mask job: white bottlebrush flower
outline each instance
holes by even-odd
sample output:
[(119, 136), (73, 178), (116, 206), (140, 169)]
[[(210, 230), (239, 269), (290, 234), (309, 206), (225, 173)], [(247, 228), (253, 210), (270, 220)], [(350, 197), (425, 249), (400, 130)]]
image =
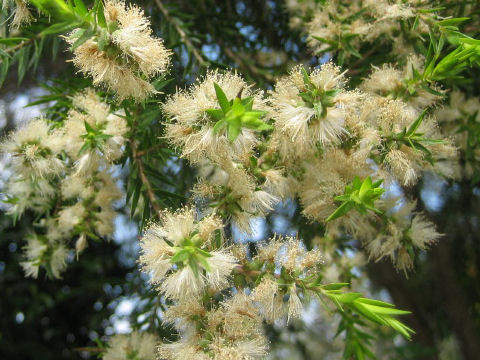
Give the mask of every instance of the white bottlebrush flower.
[(265, 181), (262, 187), (266, 191), (270, 194), (284, 200), (289, 197), (293, 197), (295, 193), (295, 182), (291, 178), (284, 176), (283, 172), (279, 169), (269, 169), (261, 173), (265, 177)]
[(253, 110), (263, 111), (268, 110), (265, 100), (260, 92), (252, 90), (252, 86), (248, 84), (236, 73), (209, 72), (204, 78), (192, 86), (186, 91), (179, 91), (162, 106), (164, 110), (171, 120), (166, 126), (166, 136), (172, 145), (180, 149), (182, 156), (193, 162), (198, 162), (206, 157), (212, 161), (218, 162), (226, 158), (237, 159), (246, 155), (258, 141), (253, 130), (243, 126), (234, 140), (230, 141), (226, 130), (222, 129), (215, 133), (214, 127), (217, 122), (207, 111), (212, 109), (219, 110), (220, 106), (215, 89), (215, 83), (222, 89), (228, 101), (231, 101), (238, 97), (242, 99), (253, 97)]
[(385, 257), (389, 257), (397, 269), (404, 271), (406, 273), (413, 268), (413, 260), (411, 257), (409, 249), (415, 251), (426, 250), (442, 236), (436, 230), (434, 224), (427, 220), (423, 214), (413, 212), (417, 202), (411, 201), (401, 202), (399, 198), (391, 198), (384, 201), (385, 212), (389, 219), (384, 229), (373, 236), (361, 239), (364, 243), (370, 258), (378, 261)]
[(195, 318), (199, 318), (205, 315), (206, 310), (200, 299), (191, 297), (183, 297), (174, 304), (170, 305), (166, 310), (163, 317), (163, 322), (174, 325), (175, 329), (176, 329), (184, 334), (194, 332), (196, 325)]
[(51, 241), (45, 236), (34, 234), (30, 234), (27, 239), (27, 245), (23, 247), (25, 259), (21, 264), (27, 276), (38, 278), (39, 268), (43, 267), (47, 270), (47, 274), (55, 278), (60, 278), (60, 274), (66, 269), (66, 261), (68, 254), (68, 250), (62, 242), (58, 241)]
[[(251, 359), (258, 359), (257, 355), (267, 348), (267, 343), (263, 335), (262, 320), (253, 302), (251, 297), (239, 292), (234, 295), (229, 299), (221, 303), (219, 307), (207, 313), (206, 317), (207, 321), (206, 332), (212, 334), (213, 339), (209, 345), (208, 349), (210, 354), (216, 359), (233, 358), (242, 360)], [(249, 343), (255, 346), (250, 352), (238, 345), (244, 342)]]
[(398, 3), (393, 2), (384, 0), (366, 0), (365, 5), (372, 9), (376, 14), (378, 20), (384, 20), (389, 19), (389, 20), (401, 18), (402, 19), (410, 18), (415, 16), (415, 12), (408, 4)]
[(268, 353), (268, 345), (264, 337), (255, 338), (255, 339), (239, 341), (236, 344), (235, 349), (238, 355), (243, 359), (263, 359)]
[(21, 263), (27, 277), (38, 278), (39, 269), (41, 264), (40, 260), (48, 250), (48, 245), (44, 238), (42, 239), (35, 235), (30, 235), (27, 239), (27, 245), (23, 248), (25, 255), (26, 261)]
[(214, 251), (210, 252), (211, 257), (207, 259), (210, 267), (210, 268), (205, 275), (207, 284), (211, 287), (217, 289), (224, 288), (228, 286), (228, 279), (236, 262), (236, 258), (228, 251), (223, 250), (221, 251)]
[(317, 144), (326, 145), (338, 142), (341, 136), (346, 134), (345, 122), (351, 105), (355, 103), (354, 98), (359, 95), (355, 93), (349, 93), (344, 90), (345, 79), (339, 68), (328, 62), (319, 69), (313, 70), (309, 75), (303, 67), (295, 67), (288, 76), (278, 81), (272, 94), (271, 102), (274, 109), (275, 129), (274, 139), (278, 142), (285, 142), (285, 146), (279, 147), (290, 151), (284, 157), (292, 156), (300, 157), (308, 155), (314, 152)]
[(407, 186), (413, 185), (417, 182), (419, 175), (420, 167), (416, 161), (416, 153), (412, 151), (407, 147), (403, 146), (404, 151), (395, 149), (390, 150), (387, 154), (385, 158), (385, 163), (388, 164), (389, 168), (392, 172), (395, 178), (399, 179), (402, 185)]
[(114, 218), (118, 215), (116, 211), (111, 207), (111, 203), (107, 203), (109, 204), (104, 204), (102, 208), (97, 212), (96, 216), (96, 220), (94, 223), (93, 227), (98, 235), (102, 237), (107, 237), (111, 236), (114, 232)]
[(276, 205), (281, 201), (278, 197), (273, 195), (266, 191), (260, 190), (258, 190), (254, 192), (254, 206), (260, 214), (265, 214), (270, 212), (274, 210), (275, 205)]
[(164, 278), (159, 288), (162, 293), (164, 293), (167, 298), (176, 299), (192, 296), (197, 296), (204, 289), (205, 285), (203, 279), (199, 275), (195, 273), (190, 266), (186, 266)]
[(60, 274), (66, 269), (67, 265), (66, 261), (68, 254), (68, 249), (62, 244), (60, 243), (55, 245), (53, 252), (51, 255), (49, 264), (50, 270), (54, 278), (60, 278)]
[(222, 289), (228, 285), (228, 278), (237, 260), (226, 249), (208, 251), (208, 246), (213, 237), (213, 233), (221, 226), (220, 222), (209, 217), (199, 220), (195, 219), (194, 210), (186, 208), (175, 213), (165, 211), (162, 216), (161, 224), (153, 224), (147, 231), (141, 241), (142, 254), (139, 259), (143, 270), (151, 275), (151, 282), (159, 288), (168, 298), (177, 299), (187, 296), (196, 296), (207, 287)]
[(152, 36), (152, 32), (149, 20), (145, 18), (142, 9), (134, 5), (126, 6), (122, 0), (110, 0), (105, 2), (105, 13), (107, 22), (116, 22), (118, 25), (117, 29), (112, 32), (111, 37), (112, 42), (120, 48), (123, 52), (123, 57), (128, 61), (131, 57), (137, 63), (140, 70), (147, 78), (157, 75), (165, 71), (169, 64), (171, 52), (164, 47), (163, 40)]
[(115, 114), (111, 113), (109, 106), (98, 97), (92, 88), (77, 94), (72, 99), (73, 107), (69, 112), (63, 127), (57, 131), (64, 138), (65, 150), (70, 157), (76, 161), (77, 173), (89, 173), (97, 169), (99, 160), (102, 159), (107, 163), (111, 163), (120, 158), (123, 154), (122, 148), (126, 140), (124, 137), (128, 130), (127, 121), (123, 118)]
[(40, 268), (40, 264), (38, 262), (34, 261), (25, 261), (20, 263), (21, 266), (24, 272), (26, 277), (31, 277), (35, 279), (39, 277), (38, 276)]
[(368, 78), (364, 80), (360, 87), (363, 91), (388, 97), (401, 98), (406, 101), (408, 105), (417, 110), (422, 110), (438, 103), (442, 100), (444, 91), (434, 83), (428, 84), (437, 94), (419, 87), (413, 89), (413, 92), (407, 87), (410, 80), (414, 78), (413, 69), (421, 74), (424, 70), (424, 58), (417, 56), (408, 56), (406, 63), (402, 69), (397, 69), (391, 65), (385, 65), (381, 68), (374, 67), (372, 72)]
[(28, 0), (4, 0), (2, 3), (2, 10), (7, 11), (5, 10), (13, 9), (13, 18), (10, 25), (14, 30), (19, 29), (22, 25), (26, 24), (30, 24), (34, 18), (28, 8)]
[(280, 289), (279, 284), (273, 279), (269, 277), (263, 277), (260, 283), (252, 290), (252, 297), (254, 301), (258, 306), (264, 319), (268, 322), (272, 322), (284, 316), (288, 312), (283, 301), (284, 293)]
[(0, 145), (0, 149), (12, 155), (11, 161), (15, 171), (22, 174), (27, 177), (49, 177), (59, 175), (64, 169), (64, 163), (57, 157), (62, 150), (62, 144), (50, 139), (56, 135), (50, 132), (49, 126), (46, 120), (42, 119), (36, 119), (31, 121), (24, 126), (11, 133), (7, 140)]
[(287, 322), (288, 322), (293, 318), (298, 318), (302, 315), (303, 306), (299, 297), (296, 291), (296, 286), (294, 285), (290, 288), (289, 292), (288, 309), (288, 313)]
[[(183, 298), (178, 304), (173, 306), (166, 313), (168, 322), (174, 321), (180, 333), (180, 341), (168, 344), (161, 344), (158, 348), (159, 358), (171, 360), (196, 359), (231, 359), (246, 360), (261, 359), (266, 355), (267, 343), (263, 333), (262, 320), (251, 298), (240, 291), (230, 298), (211, 308), (205, 308), (201, 302), (194, 302), (190, 299)], [(197, 326), (200, 319), (202, 326)], [(197, 345), (203, 343), (202, 347)]]
[(157, 351), (158, 357), (163, 360), (184, 360), (188, 359), (203, 360), (210, 360), (211, 358), (208, 354), (198, 347), (198, 341), (201, 339), (195, 338), (187, 338), (186, 340), (182, 340), (177, 342), (169, 343), (163, 343), (158, 346)]
[[(378, 104), (376, 109), (369, 107), (370, 116), (362, 115), (366, 126), (376, 129), (380, 140), (376, 147), (370, 147), (372, 157), (381, 167), (380, 171), (384, 171), (405, 186), (410, 186), (415, 184), (425, 170), (441, 171), (443, 176), (452, 176), (456, 174), (452, 166), (456, 161), (456, 150), (449, 140), (444, 138), (439, 132), (438, 125), (433, 117), (426, 116), (400, 100), (390, 100), (379, 98), (374, 103)], [(416, 121), (418, 126), (407, 139), (406, 133)]]
[(64, 178), (61, 184), (61, 193), (62, 197), (66, 199), (70, 199), (79, 197), (84, 199), (93, 197), (95, 192), (95, 188), (93, 184), (89, 184), (89, 177), (79, 176), (71, 176)]
[[(372, 170), (365, 161), (360, 161), (355, 157), (341, 150), (333, 150), (325, 154), (322, 159), (318, 159), (305, 164), (305, 172), (303, 180), (299, 186), (299, 192), (300, 200), (304, 208), (303, 212), (305, 216), (314, 220), (323, 221), (337, 208), (334, 198), (339, 195), (343, 194), (346, 186), (352, 182), (355, 176), (363, 178), (372, 175)], [(344, 221), (346, 217), (342, 217), (338, 219)]]
[(83, 252), (83, 250), (87, 247), (88, 243), (86, 235), (83, 233), (82, 233), (75, 243), (75, 250), (77, 258), (78, 261), (78, 258), (79, 254)]
[[(64, 199), (75, 200), (75, 204), (69, 206), (65, 206), (58, 212), (58, 226), (63, 232), (68, 233), (80, 226), (87, 227), (87, 230), (83, 229), (80, 230), (84, 233), (88, 231), (102, 237), (108, 237), (112, 235), (114, 231), (113, 223), (117, 213), (113, 206), (116, 201), (122, 198), (122, 194), (108, 170), (98, 171), (98, 163), (96, 169), (86, 172), (79, 172), (78, 168), (76, 173), (68, 177), (64, 178), (61, 184), (61, 193)], [(87, 239), (81, 236), (77, 243), (77, 254), (83, 250), (87, 243)]]
[(154, 360), (156, 355), (155, 349), (159, 342), (159, 339), (154, 334), (143, 332), (134, 331), (133, 333), (122, 335), (115, 335), (109, 340), (108, 347), (102, 358), (104, 360), (124, 360), (128, 359), (137, 360)]
[(5, 191), (12, 199), (12, 204), (9, 205), (7, 212), (12, 215), (18, 218), (24, 213), (27, 208), (39, 214), (47, 212), (50, 208), (56, 194), (56, 190), (53, 184), (48, 180), (42, 178), (34, 179), (28, 176), (17, 176), (9, 179)]
[(432, 244), (439, 240), (443, 236), (437, 232), (433, 223), (425, 219), (424, 215), (420, 214), (416, 214), (412, 219), (411, 226), (407, 234), (407, 236), (411, 239), (413, 246), (421, 250), (425, 250), (429, 248), (431, 244)]
[[(331, 43), (335, 43), (340, 39), (348, 35), (356, 35), (350, 42), (350, 46), (358, 47), (361, 41), (371, 30), (373, 24), (358, 16), (354, 16), (354, 14), (362, 14), (366, 10), (360, 1), (353, 1), (345, 4), (337, 1), (331, 1), (316, 9), (313, 13), (312, 20), (306, 26), (308, 36), (307, 41), (308, 46), (315, 52), (321, 53), (325, 51), (329, 48)], [(337, 20), (339, 12), (347, 20), (350, 14), (353, 21), (348, 21), (341, 22)], [(327, 42), (318, 40), (318, 38), (327, 40)], [(345, 52), (347, 57), (351, 55), (349, 52)]]
[[(103, 84), (115, 92), (120, 100), (131, 97), (139, 102), (155, 92), (154, 88), (147, 80), (158, 74), (166, 71), (171, 53), (165, 48), (161, 39), (153, 37), (149, 22), (138, 7), (134, 6), (127, 7), (122, 0), (109, 0), (105, 2), (105, 17), (108, 24), (108, 28), (97, 34), (73, 50), (74, 57), (73, 62), (82, 72), (93, 77), (94, 84)], [(72, 46), (81, 34), (80, 29), (75, 29), (66, 39)]]
[(78, 225), (88, 216), (85, 208), (83, 204), (79, 202), (71, 206), (68, 206), (62, 209), (59, 213), (58, 224), (60, 228), (69, 233), (74, 227)]

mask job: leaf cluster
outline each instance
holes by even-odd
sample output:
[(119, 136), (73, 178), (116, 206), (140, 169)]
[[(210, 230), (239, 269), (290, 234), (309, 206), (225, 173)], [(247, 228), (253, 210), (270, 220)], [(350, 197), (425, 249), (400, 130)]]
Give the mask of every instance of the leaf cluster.
[(328, 222), (336, 219), (344, 215), (351, 210), (354, 209), (362, 215), (367, 213), (368, 210), (378, 214), (383, 213), (375, 207), (375, 201), (379, 199), (385, 190), (379, 186), (383, 183), (383, 179), (373, 182), (370, 176), (362, 181), (357, 175), (351, 185), (346, 185), (344, 193), (345, 194), (335, 197), (335, 201), (342, 203), (326, 220)]
[(225, 129), (230, 142), (234, 142), (241, 132), (243, 128), (251, 129), (259, 132), (272, 129), (272, 126), (264, 122), (262, 118), (267, 112), (253, 109), (254, 96), (241, 99), (240, 95), (231, 100), (228, 100), (224, 92), (219, 85), (215, 83), (214, 85), (216, 94), (220, 109), (207, 109), (206, 113), (212, 117), (216, 122), (213, 128), (214, 134), (218, 134)]

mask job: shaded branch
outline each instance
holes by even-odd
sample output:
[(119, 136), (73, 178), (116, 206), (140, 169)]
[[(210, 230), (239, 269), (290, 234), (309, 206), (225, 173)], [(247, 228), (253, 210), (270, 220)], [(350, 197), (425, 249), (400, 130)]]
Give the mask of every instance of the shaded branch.
[(199, 52), (195, 45), (191, 41), (176, 19), (172, 17), (167, 9), (163, 4), (161, 0), (155, 0), (155, 2), (162, 13), (165, 19), (172, 24), (175, 28), (185, 46), (190, 50), (201, 66), (207, 65), (208, 63)]

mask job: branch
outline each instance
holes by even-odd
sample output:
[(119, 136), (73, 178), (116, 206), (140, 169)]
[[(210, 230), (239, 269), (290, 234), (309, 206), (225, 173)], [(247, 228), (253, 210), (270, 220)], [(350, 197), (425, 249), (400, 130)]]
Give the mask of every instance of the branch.
[(177, 20), (171, 16), (167, 9), (163, 4), (161, 0), (155, 0), (158, 7), (162, 13), (165, 19), (169, 22), (174, 26), (182, 41), (186, 46), (190, 50), (201, 66), (207, 65), (208, 62), (204, 60), (203, 56), (199, 53), (196, 47), (190, 40), (188, 36), (179, 24)]
[(136, 156), (136, 157), (140, 158), (145, 155), (154, 150), (165, 147), (165, 145), (160, 143), (159, 143), (147, 149), (141, 151), (137, 151)]
[(20, 49), (27, 45), (31, 44), (35, 39), (40, 38), (38, 35), (33, 38), (31, 38), (27, 40), (25, 40), (12, 47), (5, 49), (4, 50), (6, 53), (15, 52), (15, 51)]
[(141, 159), (141, 155), (137, 152), (137, 147), (136, 142), (133, 138), (130, 142), (130, 146), (131, 148), (133, 161), (137, 164), (138, 170), (142, 184), (145, 186), (148, 198), (153, 208), (158, 216), (162, 212), (162, 208), (158, 205), (154, 191), (152, 186), (145, 173), (144, 165)]
[(249, 73), (254, 76), (262, 77), (266, 80), (271, 83), (275, 82), (275, 78), (271, 75), (267, 73), (264, 73), (258, 70), (256, 66), (249, 63), (243, 56), (239, 54), (235, 54), (230, 48), (223, 46), (223, 40), (220, 43), (226, 55), (235, 63), (235, 62), (245, 71)]

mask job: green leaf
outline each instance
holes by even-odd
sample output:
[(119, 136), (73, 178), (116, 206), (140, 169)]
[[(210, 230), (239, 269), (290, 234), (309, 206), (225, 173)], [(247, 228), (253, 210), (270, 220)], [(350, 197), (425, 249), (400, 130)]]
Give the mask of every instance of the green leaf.
[(26, 73), (28, 67), (29, 59), (29, 48), (27, 47), (22, 47), (17, 54), (18, 58), (18, 65), (17, 69), (18, 77), (18, 83), (19, 85), (22, 81)]
[(218, 121), (224, 118), (224, 114), (222, 110), (220, 109), (208, 109), (204, 111), (213, 118)]
[(217, 99), (222, 110), (225, 114), (229, 111), (231, 107), (229, 102), (225, 94), (221, 88), (217, 83), (214, 83), (215, 93), (216, 93)]
[(354, 301), (362, 296), (360, 293), (356, 293), (352, 292), (353, 293), (346, 293), (338, 295), (334, 295), (337, 300), (338, 301), (343, 304), (348, 304), (354, 302)]
[(202, 268), (203, 268), (208, 272), (212, 271), (211, 270), (211, 267), (209, 263), (204, 256), (196, 254), (198, 255), (195, 256), (195, 260), (198, 261), (198, 262)]
[(235, 116), (241, 116), (245, 113), (245, 109), (240, 99), (239, 98), (235, 98), (233, 101), (233, 105), (231, 107), (231, 113)]
[(82, 0), (74, 0), (75, 8), (76, 11), (79, 15), (84, 16), (88, 14), (88, 11), (85, 5)]
[(220, 120), (215, 124), (213, 128), (213, 132), (214, 134), (218, 134), (221, 130), (227, 126), (229, 124), (223, 119), (221, 120)]
[(137, 181), (132, 194), (131, 205), (130, 212), (130, 216), (132, 219), (134, 215), (136, 210), (141, 193), (142, 186), (142, 182), (139, 180), (135, 180)]
[(182, 263), (188, 259), (190, 258), (190, 251), (187, 249), (180, 249), (171, 257), (170, 262), (173, 263)]
[(41, 32), (40, 35), (41, 36), (49, 35), (54, 34), (63, 33), (74, 28), (78, 27), (79, 23), (75, 22), (66, 21), (64, 22), (56, 23), (48, 27)]
[(241, 131), (241, 127), (237, 125), (232, 125), (234, 124), (228, 126), (228, 137), (229, 141), (233, 143), (239, 135)]
[(41, 11), (58, 19), (61, 19), (66, 22), (75, 19), (75, 15), (72, 10), (73, 9), (66, 4), (63, 0), (30, 0), (30, 4), (31, 3)]
[(0, 38), (0, 44), (6, 45), (9, 46), (18, 44), (24, 41), (28, 41), (30, 40), (29, 38), (21, 37), (9, 37), (7, 38)]
[(352, 182), (352, 185), (346, 185), (344, 195), (336, 196), (334, 200), (342, 203), (326, 220), (326, 222), (336, 219), (344, 215), (350, 210), (355, 209), (361, 214), (365, 214), (369, 210), (379, 214), (383, 213), (374, 207), (374, 202), (381, 197), (385, 190), (380, 187), (382, 180), (379, 180), (372, 184), (371, 176), (362, 181), (358, 176), (355, 176)]
[(423, 110), (419, 117), (411, 124), (406, 133), (407, 136), (413, 135), (417, 130), (425, 117), (425, 116), (427, 113), (428, 109), (424, 109), (426, 110)]
[(104, 9), (102, 1), (98, 1), (96, 9), (96, 16), (97, 22), (99, 26), (105, 29), (107, 26), (105, 17), (104, 13)]
[(87, 132), (91, 133), (95, 133), (96, 131), (88, 122), (84, 120), (84, 125)]
[(336, 209), (325, 221), (328, 222), (336, 219), (344, 215), (351, 210), (354, 206), (354, 204), (350, 202), (345, 202)]
[(370, 176), (366, 178), (361, 185), (359, 191), (359, 197), (362, 198), (366, 195), (368, 191), (372, 189), (372, 181)]
[(324, 285), (321, 286), (323, 290), (338, 290), (344, 287), (349, 285), (349, 283), (333, 283)]
[(459, 18), (455, 18), (445, 19), (437, 22), (437, 25), (442, 26), (456, 26), (463, 22), (464, 22), (470, 19), (471, 18), (466, 17), (463, 17)]
[(3, 82), (4, 82), (7, 75), (10, 63), (10, 61), (8, 57), (4, 57), (1, 59), (0, 68), (0, 88), (3, 84)]
[(90, 39), (93, 35), (93, 30), (90, 28), (86, 28), (88, 29), (80, 29), (78, 32), (78, 37), (72, 45), (71, 48), (72, 52), (74, 50), (83, 44)]

